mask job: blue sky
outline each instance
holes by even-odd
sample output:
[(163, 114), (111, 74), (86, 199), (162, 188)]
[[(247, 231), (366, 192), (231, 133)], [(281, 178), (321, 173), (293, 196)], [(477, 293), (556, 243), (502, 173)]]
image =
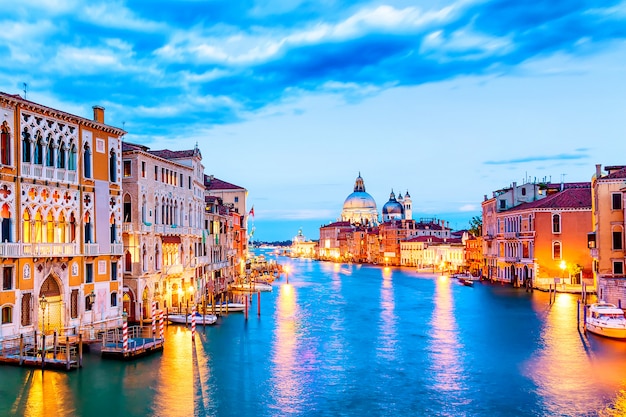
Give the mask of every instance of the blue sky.
[(159, 149), (188, 149), (199, 143), (207, 173), (247, 188), (249, 206), (255, 205), (255, 240), (291, 239), (301, 227), (305, 235), (316, 240), (320, 225), (336, 220), (359, 172), (380, 210), (391, 190), (411, 193), (415, 218), (432, 217), (448, 220), (453, 228), (465, 228), (470, 217), (479, 214), (483, 196), (514, 182), (546, 178), (555, 181), (589, 181), (597, 165), (626, 164), (626, 2), (571, 0), (531, 1), (288, 1), (252, 0), (209, 1), (21, 0), (2, 10), (0, 40), (0, 91), (22, 94), (27, 82), (27, 99), (89, 118), (95, 103), (106, 107), (106, 123), (126, 129), (126, 140)]

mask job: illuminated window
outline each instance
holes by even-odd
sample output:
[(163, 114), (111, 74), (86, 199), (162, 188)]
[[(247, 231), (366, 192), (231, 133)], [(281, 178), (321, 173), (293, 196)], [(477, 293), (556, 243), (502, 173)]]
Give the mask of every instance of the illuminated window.
[(558, 242), (553, 242), (553, 259), (558, 260), (562, 259), (561, 258), (561, 243), (557, 241)]
[(12, 322), (12, 307), (10, 306), (6, 306), (2, 308), (2, 324), (11, 324)]
[(0, 217), (2, 218), (1, 229), (1, 238), (0, 242), (12, 242), (11, 231), (11, 224), (12, 224), (9, 206), (5, 202), (2, 206), (0, 213)]

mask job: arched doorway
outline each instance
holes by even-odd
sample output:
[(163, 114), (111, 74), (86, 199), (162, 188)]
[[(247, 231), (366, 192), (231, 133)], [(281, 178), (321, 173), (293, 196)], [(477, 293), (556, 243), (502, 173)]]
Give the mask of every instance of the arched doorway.
[(58, 335), (63, 327), (63, 303), (60, 289), (56, 277), (49, 275), (41, 285), (39, 293), (39, 311), (38, 315), (39, 323), (39, 327), (42, 333), (47, 334), (52, 334), (56, 331)]
[(134, 305), (135, 304), (134, 300), (134, 296), (132, 292), (128, 288), (124, 288), (123, 299), (123, 311), (126, 313), (128, 322), (136, 322), (135, 312)]

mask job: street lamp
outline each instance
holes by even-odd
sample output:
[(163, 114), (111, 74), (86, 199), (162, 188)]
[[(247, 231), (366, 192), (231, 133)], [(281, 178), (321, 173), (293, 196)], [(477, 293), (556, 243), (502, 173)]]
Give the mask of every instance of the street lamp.
[(46, 315), (46, 309), (48, 302), (45, 296), (45, 295), (42, 294), (39, 299), (39, 303), (40, 307), (43, 311), (42, 316), (42, 333), (44, 333), (45, 334), (47, 329), (44, 327), (45, 323)]

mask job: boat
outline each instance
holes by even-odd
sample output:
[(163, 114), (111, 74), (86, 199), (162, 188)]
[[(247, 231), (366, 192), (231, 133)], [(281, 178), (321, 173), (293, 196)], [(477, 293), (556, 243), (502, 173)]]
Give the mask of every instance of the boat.
[(261, 291), (265, 292), (274, 290), (270, 283), (256, 282), (253, 283), (249, 283), (231, 284), (230, 289), (237, 291), (247, 291), (254, 292)]
[[(191, 314), (186, 315), (184, 314), (170, 314), (166, 317), (170, 322), (178, 324), (191, 324), (192, 319)], [(217, 320), (217, 316), (212, 314), (207, 314), (203, 316), (203, 315), (196, 311), (195, 315), (195, 319), (196, 325), (201, 324), (214, 324)]]
[(228, 303), (215, 304), (215, 310), (213, 310), (213, 305), (207, 305), (207, 311), (214, 311), (219, 314), (227, 312), (243, 312), (245, 309), (245, 303), (240, 303), (230, 302)]
[(460, 283), (461, 283), (465, 286), (469, 286), (472, 287), (473, 285), (473, 281), (471, 278), (467, 277), (459, 277), (458, 279)]
[(601, 336), (618, 339), (626, 339), (626, 318), (622, 309), (613, 304), (601, 301), (601, 302), (591, 304), (587, 306), (587, 314), (585, 320), (585, 327), (588, 331)]

